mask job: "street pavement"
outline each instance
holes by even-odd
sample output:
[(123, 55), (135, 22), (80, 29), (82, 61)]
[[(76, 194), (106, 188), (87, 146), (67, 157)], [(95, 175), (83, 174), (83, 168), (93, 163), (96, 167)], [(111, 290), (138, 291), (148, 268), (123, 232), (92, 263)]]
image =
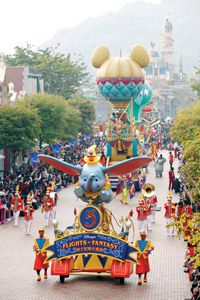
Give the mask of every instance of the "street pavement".
[[(23, 217), (20, 218), (18, 227), (14, 227), (13, 220), (6, 224), (0, 227), (0, 300), (26, 300), (51, 299), (55, 300), (59, 299), (80, 300), (100, 300), (104, 299), (111, 300), (120, 300), (124, 299), (129, 300), (135, 299), (148, 300), (182, 300), (190, 298), (190, 285), (187, 274), (183, 272), (183, 262), (186, 243), (174, 237), (170, 237), (166, 235), (165, 228), (164, 211), (163, 206), (166, 201), (168, 189), (168, 174), (169, 168), (167, 151), (163, 151), (163, 155), (167, 160), (162, 178), (156, 178), (152, 162), (149, 167), (149, 172), (147, 176), (147, 182), (153, 183), (156, 187), (156, 191), (158, 199), (158, 206), (162, 207), (161, 211), (156, 212), (156, 222), (153, 226), (153, 231), (148, 234), (148, 238), (153, 242), (155, 249), (150, 256), (150, 261), (151, 271), (148, 276), (148, 282), (139, 287), (137, 284), (137, 275), (133, 274), (129, 279), (126, 279), (124, 285), (120, 285), (118, 280), (107, 277), (100, 278), (94, 277), (70, 276), (70, 278), (66, 279), (65, 284), (60, 284), (58, 276), (49, 276), (47, 280), (42, 279), (41, 283), (36, 281), (36, 273), (33, 269), (35, 254), (32, 249), (34, 238), (37, 237), (37, 229), (45, 224), (40, 209), (34, 213), (34, 218), (30, 237), (26, 236)], [(77, 200), (73, 192), (73, 186), (59, 192), (59, 200), (57, 212), (57, 218), (59, 222), (59, 227), (63, 228), (73, 223), (73, 214), (75, 206), (79, 210), (86, 205), (81, 200)], [(140, 193), (136, 193), (135, 197), (126, 206), (120, 203), (120, 195), (107, 206), (113, 213), (117, 217), (126, 216), (131, 209), (135, 210), (133, 218), (135, 225), (135, 239), (139, 237), (138, 233), (135, 208)], [(52, 242), (54, 237), (53, 232), (53, 227), (51, 224), (46, 231), (46, 235)], [(172, 193), (174, 202), (178, 201), (178, 195)], [(178, 162), (175, 160), (175, 174), (177, 174)]]

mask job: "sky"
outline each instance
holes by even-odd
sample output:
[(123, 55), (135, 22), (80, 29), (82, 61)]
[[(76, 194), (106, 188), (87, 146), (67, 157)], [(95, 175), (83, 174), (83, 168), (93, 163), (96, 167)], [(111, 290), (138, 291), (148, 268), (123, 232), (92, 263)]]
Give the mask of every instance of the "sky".
[(7, 0), (2, 0), (0, 7), (1, 10), (0, 15), (0, 53), (12, 53), (15, 46), (24, 46), (28, 43), (37, 47), (41, 45), (46, 41), (53, 37), (54, 34), (59, 30), (66, 28), (72, 28), (80, 23), (90, 17), (96, 17), (112, 11), (118, 10), (128, 3), (136, 1), (141, 1), (149, 3), (160, 3), (162, 0)]

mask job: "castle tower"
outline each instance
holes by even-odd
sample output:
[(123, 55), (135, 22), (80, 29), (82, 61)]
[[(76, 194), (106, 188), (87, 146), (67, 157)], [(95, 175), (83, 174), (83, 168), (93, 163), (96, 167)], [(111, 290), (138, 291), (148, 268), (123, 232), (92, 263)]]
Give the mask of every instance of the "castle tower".
[(173, 52), (173, 47), (174, 41), (172, 37), (173, 33), (173, 28), (172, 24), (167, 17), (164, 27), (164, 31), (161, 33), (160, 44), (161, 62), (161, 63), (166, 66), (169, 72), (169, 79), (172, 79), (174, 74), (174, 66), (172, 62)]
[(180, 57), (179, 70), (179, 74), (181, 81), (183, 78), (183, 58), (181, 53)]

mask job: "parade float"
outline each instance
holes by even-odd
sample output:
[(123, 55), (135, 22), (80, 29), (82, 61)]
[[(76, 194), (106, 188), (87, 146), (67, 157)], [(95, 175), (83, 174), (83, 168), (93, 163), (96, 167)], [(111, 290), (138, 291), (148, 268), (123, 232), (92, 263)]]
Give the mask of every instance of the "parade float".
[[(149, 64), (149, 55), (143, 46), (139, 45), (133, 46), (129, 57), (110, 57), (109, 49), (105, 45), (101, 45), (94, 50), (91, 61), (93, 66), (99, 69), (96, 76), (97, 84), (100, 94), (107, 100), (108, 110), (107, 136), (106, 155), (108, 159), (108, 163), (113, 164), (118, 161), (122, 161), (128, 157), (137, 157), (139, 153), (145, 154), (145, 151), (143, 137), (143, 129), (141, 125), (141, 119), (142, 111), (149, 102), (152, 95), (152, 91), (151, 84), (145, 80), (145, 77), (143, 69)], [(135, 172), (132, 177), (135, 177), (134, 181), (136, 191), (140, 191), (142, 186), (140, 184), (140, 176), (137, 176), (137, 172)], [(116, 190), (119, 180), (117, 177), (109, 175), (111, 180), (111, 186), (113, 190)]]
[[(151, 160), (147, 157), (128, 159), (111, 166), (103, 167), (99, 162), (100, 157), (96, 156), (95, 145), (88, 149), (87, 154), (84, 158), (85, 163), (83, 167), (75, 166), (55, 158), (44, 155), (39, 155), (39, 159), (66, 173), (79, 176), (79, 180), (74, 190), (75, 196), (88, 204), (79, 212), (75, 211), (75, 216), (74, 223), (62, 230), (58, 229), (58, 223), (55, 219), (53, 222), (54, 226), (55, 239), (54, 243), (46, 248), (46, 251), (52, 253), (47, 257), (46, 262), (52, 261), (51, 268), (51, 275), (55, 275), (60, 276), (60, 282), (64, 282), (65, 279), (71, 275), (81, 275), (108, 276), (120, 279), (120, 283), (124, 284), (124, 279), (129, 277), (133, 272), (133, 264), (138, 262), (134, 256), (139, 251), (129, 240), (129, 233), (134, 227), (131, 217), (132, 213), (131, 211), (124, 217), (117, 220), (110, 210), (103, 205), (112, 201), (113, 195), (107, 174), (111, 174), (120, 176), (148, 164)], [(116, 226), (120, 226), (120, 230), (116, 230)]]
[(139, 45), (133, 46), (129, 57), (110, 57), (109, 49), (105, 45), (101, 45), (94, 50), (92, 57), (92, 64), (94, 67), (99, 69), (96, 76), (97, 84), (100, 94), (107, 100), (108, 106), (107, 140), (107, 156), (113, 161), (120, 161), (124, 159), (128, 156), (138, 156), (137, 146), (136, 130), (140, 122), (141, 114), (143, 109), (151, 99), (152, 93), (151, 85), (146, 81), (143, 69), (149, 64), (149, 55), (143, 46)]

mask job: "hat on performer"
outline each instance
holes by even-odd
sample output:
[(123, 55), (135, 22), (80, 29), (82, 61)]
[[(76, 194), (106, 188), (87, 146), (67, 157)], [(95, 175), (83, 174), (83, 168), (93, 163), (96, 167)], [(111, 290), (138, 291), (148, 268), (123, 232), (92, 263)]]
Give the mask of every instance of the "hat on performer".
[(46, 195), (50, 195), (50, 188), (48, 187), (46, 191)]
[(140, 234), (140, 236), (144, 236), (145, 235), (146, 237), (147, 233), (145, 231), (141, 231)]
[(19, 196), (19, 186), (16, 187), (15, 195), (18, 196)]
[(29, 194), (28, 193), (26, 203), (29, 204), (33, 203), (32, 202), (31, 199), (31, 195)]
[(167, 195), (167, 199), (168, 201), (172, 201), (172, 198), (170, 190)]
[(139, 204), (144, 204), (144, 201), (142, 195), (139, 196), (139, 202), (138, 200)]
[(38, 232), (42, 232), (41, 231), (45, 232), (45, 228), (44, 227), (40, 227), (38, 230)]

